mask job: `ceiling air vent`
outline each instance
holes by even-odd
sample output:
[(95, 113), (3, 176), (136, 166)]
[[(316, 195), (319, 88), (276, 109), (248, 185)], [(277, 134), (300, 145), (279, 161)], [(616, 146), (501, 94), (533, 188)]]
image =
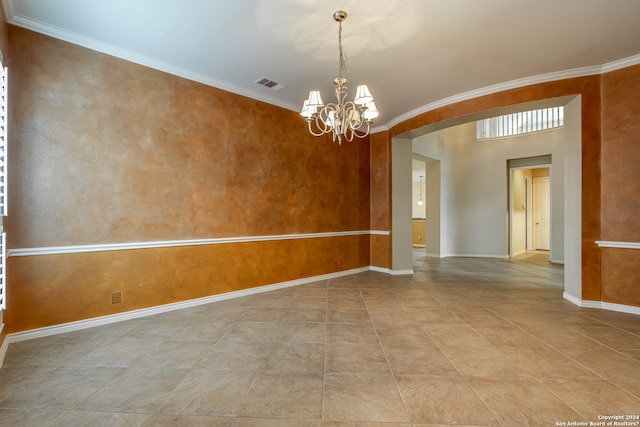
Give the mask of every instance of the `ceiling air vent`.
[(264, 77), (260, 77), (260, 78), (254, 81), (254, 83), (270, 88), (276, 91), (278, 91), (286, 87), (286, 85), (276, 82), (268, 78)]

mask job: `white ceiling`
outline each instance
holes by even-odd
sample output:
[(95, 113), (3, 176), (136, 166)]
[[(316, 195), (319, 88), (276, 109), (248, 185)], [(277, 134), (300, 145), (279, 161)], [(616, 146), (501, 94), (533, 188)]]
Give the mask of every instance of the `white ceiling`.
[[(595, 74), (612, 67), (640, 63), (640, 0), (341, 0), (2, 0), (9, 22), (27, 28), (145, 65), (298, 111), (311, 88), (321, 90), (326, 103), (334, 100), (332, 79), (338, 74), (337, 24), (332, 17), (334, 11), (342, 9), (350, 13), (343, 25), (343, 47), (348, 57), (346, 74), (353, 92), (356, 84), (367, 83), (381, 113), (375, 125), (382, 128), (451, 99), (459, 99), (469, 93), (480, 94), (499, 86), (517, 85), (578, 75)], [(278, 92), (252, 83), (263, 75), (287, 86)]]

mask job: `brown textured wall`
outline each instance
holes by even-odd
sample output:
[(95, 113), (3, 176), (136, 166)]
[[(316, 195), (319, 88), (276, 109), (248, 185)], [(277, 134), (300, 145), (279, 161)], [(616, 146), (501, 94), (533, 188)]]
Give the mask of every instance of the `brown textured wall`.
[(371, 266), (390, 269), (392, 268), (391, 257), (391, 236), (379, 235), (371, 235), (371, 253), (370, 258)]
[(303, 120), (297, 113), (163, 73), (12, 26), (9, 31), (12, 50), (12, 93), (17, 94), (12, 105), (12, 189), (10, 202), (12, 213), (9, 246), (15, 248), (111, 243), (122, 242), (357, 230), (369, 222), (367, 206), (369, 202), (368, 139), (338, 146), (329, 139), (309, 136)]
[[(603, 74), (602, 79), (602, 153), (601, 158), (602, 180), (601, 192), (602, 198), (602, 240), (613, 241), (640, 242), (640, 156), (640, 66), (634, 66)], [(640, 250), (605, 248), (602, 252), (602, 299), (606, 301), (640, 306)]]
[[(391, 191), (391, 183), (390, 179), (391, 175), (391, 157), (390, 146), (388, 143), (388, 132), (384, 131), (370, 136), (371, 141), (370, 150), (371, 164), (370, 168), (371, 176), (371, 214), (370, 212), (371, 223), (370, 230), (387, 231), (391, 231), (391, 201), (390, 197)], [(371, 235), (371, 265), (383, 268), (391, 268), (391, 255), (390, 246), (391, 242), (389, 236), (375, 235)]]
[[(300, 114), (121, 60), (10, 25), (11, 67), (10, 180), (9, 248), (22, 248), (301, 233), (332, 232), (369, 229), (369, 138), (338, 146), (328, 138), (311, 137)], [(7, 326), (11, 332), (97, 316), (369, 265), (370, 247), (369, 235), (361, 236), (173, 248), (9, 258)], [(123, 291), (123, 303), (112, 305), (109, 296), (115, 289)]]
[[(588, 300), (600, 300), (601, 285), (600, 280), (600, 251), (594, 242), (600, 238), (600, 180), (601, 128), (601, 76), (587, 76), (533, 85), (505, 91), (460, 102), (429, 111), (400, 123), (390, 129), (386, 143), (391, 146), (392, 138), (401, 134), (421, 127), (478, 112), (510, 105), (551, 98), (572, 95), (582, 95), (582, 167), (583, 171), (582, 194), (582, 271), (583, 287), (582, 298)], [(382, 168), (372, 161), (372, 171)], [(637, 97), (629, 96), (628, 102), (637, 102)], [(371, 197), (376, 197), (375, 192)]]
[(604, 74), (602, 78), (602, 225), (602, 240), (640, 242), (640, 166), (640, 65)]
[[(13, 257), (9, 259), (10, 283), (17, 284), (9, 288), (8, 298), (11, 303), (7, 315), (8, 332), (14, 332), (213, 295), (365, 266), (369, 261), (369, 235), (352, 236), (179, 247), (23, 257)], [(122, 303), (111, 304), (111, 293), (121, 291)]]
[(638, 254), (639, 250), (634, 249), (602, 248), (602, 301), (640, 307), (640, 257)]

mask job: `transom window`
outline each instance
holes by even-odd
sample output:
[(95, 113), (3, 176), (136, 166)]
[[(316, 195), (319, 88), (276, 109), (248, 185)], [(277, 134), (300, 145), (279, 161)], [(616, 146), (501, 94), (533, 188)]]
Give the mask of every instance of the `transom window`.
[(505, 137), (536, 132), (562, 127), (564, 124), (564, 107), (553, 107), (503, 115), (477, 121), (477, 140)]

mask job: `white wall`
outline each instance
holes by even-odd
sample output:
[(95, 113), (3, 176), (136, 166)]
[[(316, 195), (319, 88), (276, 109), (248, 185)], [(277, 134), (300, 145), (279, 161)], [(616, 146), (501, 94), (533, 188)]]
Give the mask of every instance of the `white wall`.
[(439, 257), (441, 253), (441, 165), (441, 161), (437, 160), (426, 162), (427, 185), (426, 208), (426, 244), (425, 251), (427, 256)]
[(441, 256), (456, 256), (508, 257), (508, 177), (507, 160), (552, 154), (551, 189), (552, 193), (551, 258), (556, 261), (564, 261), (564, 150), (565, 128), (522, 136), (482, 141), (476, 141), (475, 121), (414, 138), (412, 146), (415, 153), (441, 160), (441, 217), (446, 220), (441, 221)]
[(413, 274), (412, 233), (412, 210), (410, 201), (412, 184), (412, 170), (410, 166), (412, 162), (412, 145), (410, 140), (402, 139), (394, 139), (392, 145), (392, 231), (392, 273), (401, 274)]
[(565, 154), (565, 164), (564, 185), (565, 193), (564, 202), (566, 219), (564, 228), (566, 245), (565, 256), (565, 293), (579, 300), (582, 299), (582, 261), (581, 254), (582, 234), (581, 230), (582, 190), (581, 181), (582, 183), (581, 134), (581, 96), (578, 97), (565, 106), (565, 129), (567, 141), (578, 141), (568, 145)]

